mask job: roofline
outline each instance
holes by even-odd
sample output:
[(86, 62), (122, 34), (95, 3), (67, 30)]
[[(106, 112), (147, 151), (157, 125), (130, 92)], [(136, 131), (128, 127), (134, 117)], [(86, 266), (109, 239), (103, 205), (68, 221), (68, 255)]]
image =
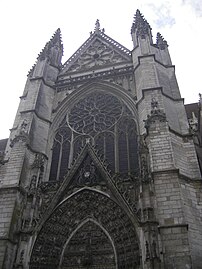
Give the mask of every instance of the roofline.
[(116, 48), (120, 50), (129, 56), (131, 56), (131, 51), (124, 46), (119, 43), (110, 37), (100, 30), (97, 34), (97, 32), (95, 32), (92, 34), (90, 36), (77, 50), (62, 66), (61, 74), (64, 70), (65, 69), (78, 59), (81, 54), (88, 46), (91, 41), (97, 37), (99, 38), (100, 37), (104, 39), (105, 41), (110, 43)]

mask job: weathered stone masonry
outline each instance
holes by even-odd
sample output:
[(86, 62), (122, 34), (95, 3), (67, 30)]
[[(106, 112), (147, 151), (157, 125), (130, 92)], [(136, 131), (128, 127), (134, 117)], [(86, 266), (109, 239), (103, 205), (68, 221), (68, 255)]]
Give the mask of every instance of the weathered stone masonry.
[[(202, 269), (202, 187), (201, 174), (197, 157), (200, 161), (200, 118), (197, 137), (189, 125), (183, 101), (181, 97), (168, 49), (168, 44), (159, 32), (155, 44), (153, 42), (151, 28), (141, 13), (137, 10), (131, 30), (133, 50), (129, 50), (105, 34), (97, 20), (94, 30), (84, 44), (62, 65), (61, 61), (63, 52), (60, 29), (58, 29), (39, 55), (35, 65), (30, 70), (9, 139), (0, 141), (0, 268), (9, 269), (13, 268), (70, 269), (92, 268), (119, 269)], [(197, 154), (194, 147), (197, 141)]]

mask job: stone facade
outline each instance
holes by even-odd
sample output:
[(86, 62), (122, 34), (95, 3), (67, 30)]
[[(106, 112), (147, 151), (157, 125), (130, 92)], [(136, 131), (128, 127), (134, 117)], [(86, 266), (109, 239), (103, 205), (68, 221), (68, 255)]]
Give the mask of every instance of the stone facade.
[(194, 121), (188, 122), (184, 104), (179, 91), (174, 69), (169, 54), (168, 45), (159, 32), (155, 45), (152, 39), (151, 27), (137, 9), (131, 31), (134, 49), (130, 51), (105, 34), (97, 20), (94, 30), (88, 39), (72, 56), (65, 64), (61, 64), (63, 49), (59, 28), (39, 55), (35, 65), (30, 70), (9, 139), (0, 140), (0, 268), (9, 269), (13, 268), (70, 269), (88, 268), (123, 269), (202, 269), (202, 180), (197, 155), (200, 161), (200, 131), (197, 140), (194, 131), (200, 130)]

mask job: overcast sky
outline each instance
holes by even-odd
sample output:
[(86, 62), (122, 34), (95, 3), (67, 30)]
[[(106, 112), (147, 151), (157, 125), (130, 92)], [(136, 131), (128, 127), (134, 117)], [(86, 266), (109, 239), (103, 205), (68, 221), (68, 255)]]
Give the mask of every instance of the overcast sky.
[(1, 77), (0, 100), (0, 139), (5, 138), (9, 136), (9, 129), (12, 128), (14, 118), (19, 102), (19, 98), (22, 94), (26, 80), (27, 73), (34, 63), (38, 54), (50, 38), (57, 28), (61, 28), (64, 47), (63, 63), (76, 51), (89, 36), (89, 32), (94, 29), (96, 18), (100, 20), (101, 28), (105, 28), (105, 33), (126, 47), (131, 50), (132, 46), (130, 31), (136, 9), (140, 9), (151, 26), (153, 30), (154, 43), (158, 30), (168, 42), (172, 61), (176, 68), (176, 73), (182, 97), (185, 98), (185, 103), (198, 102), (198, 95), (202, 90), (202, 0), (157, 0), (153, 1), (145, 0), (104, 0), (100, 1), (92, 0), (37, 0), (33, 1), (29, 0), (0, 0), (0, 9), (1, 13), (0, 17), (1, 37), (0, 47), (1, 55), (0, 73)]

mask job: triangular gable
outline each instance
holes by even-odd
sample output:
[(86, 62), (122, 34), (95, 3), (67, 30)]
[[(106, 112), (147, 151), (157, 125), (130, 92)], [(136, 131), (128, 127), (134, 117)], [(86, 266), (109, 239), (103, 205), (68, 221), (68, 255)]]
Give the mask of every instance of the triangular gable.
[[(94, 148), (88, 143), (87, 142), (85, 146), (82, 150), (75, 162), (72, 166), (68, 173), (65, 177), (63, 181), (54, 198), (54, 199), (58, 200), (57, 201), (55, 205), (61, 201), (64, 197), (70, 188), (74, 187), (76, 184), (76, 187), (92, 186), (98, 183), (105, 181), (105, 184), (109, 185), (113, 184), (111, 177), (107, 169), (105, 162), (100, 160)], [(97, 175), (94, 178), (93, 173)], [(88, 166), (91, 165), (91, 167)], [(90, 173), (91, 175), (88, 174)], [(95, 182), (98, 181), (100, 182)]]
[(102, 32), (98, 31), (92, 34), (88, 39), (64, 64), (60, 75), (63, 75), (67, 73), (77, 72), (90, 70), (94, 70), (98, 69), (102, 67), (113, 66), (126, 63), (130, 63), (132, 62), (130, 49), (129, 50)]
[[(122, 196), (120, 192), (115, 185), (109, 172), (106, 166), (105, 161), (101, 161), (97, 154), (95, 150), (88, 142), (83, 149), (75, 162), (69, 172), (64, 179), (61, 185), (56, 193), (52, 198), (50, 203), (40, 222), (38, 223), (37, 230), (40, 230), (43, 224), (48, 218), (53, 211), (55, 207), (59, 205), (67, 195), (68, 192), (78, 179), (79, 175), (78, 172), (80, 167), (82, 173), (84, 177), (82, 184), (81, 189), (86, 186), (87, 188), (90, 183), (92, 187), (95, 182), (89, 182), (88, 174), (86, 174), (87, 178), (85, 183), (85, 173), (93, 172), (94, 171), (89, 171), (82, 169), (85, 165), (85, 160), (92, 160), (94, 168), (91, 167), (91, 169), (96, 169), (97, 174), (97, 178), (93, 177), (90, 179), (95, 180), (99, 180), (99, 184), (105, 183), (108, 187), (109, 190), (117, 200), (119, 200), (124, 207), (126, 211), (131, 212), (131, 208), (127, 204), (125, 200)], [(137, 222), (136, 216), (132, 216)]]

